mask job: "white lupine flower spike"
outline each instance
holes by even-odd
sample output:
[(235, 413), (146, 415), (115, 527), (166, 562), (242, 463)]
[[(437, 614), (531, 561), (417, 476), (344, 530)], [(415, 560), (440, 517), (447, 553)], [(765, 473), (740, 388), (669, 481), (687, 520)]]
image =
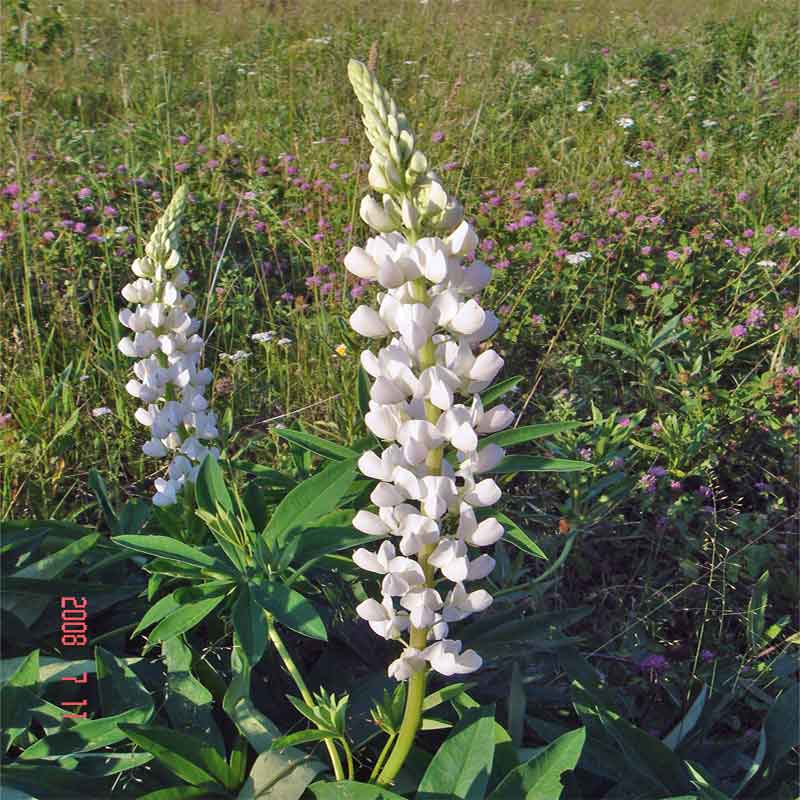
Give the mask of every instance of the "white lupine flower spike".
[[(481, 438), (512, 425), (515, 416), (502, 404), (485, 410), (478, 394), (487, 388), (503, 366), (503, 359), (493, 350), (479, 347), (497, 328), (497, 316), (481, 306), (477, 296), (492, 276), (486, 264), (473, 257), (479, 240), (457, 200), (449, 195), (421, 152), (404, 114), (363, 63), (350, 61), (349, 76), (362, 107), (367, 136), (373, 148), (370, 158), (369, 185), (382, 198), (364, 197), (361, 206), (361, 218), (379, 234), (348, 252), (343, 265), (357, 278), (378, 283), (377, 306), (360, 305), (349, 319), (356, 333), (384, 343), (377, 353), (365, 349), (360, 362), (372, 380), (366, 425), (384, 445), (383, 452), (362, 454), (358, 464), (363, 475), (378, 481), (370, 497), (378, 512), (360, 511), (353, 522), (358, 531), (385, 538), (378, 548), (359, 548), (352, 559), (366, 571), (383, 576), (381, 601), (369, 598), (356, 611), (380, 637), (401, 639), (406, 649), (389, 667), (389, 675), (401, 681), (423, 679), (428, 668), (448, 676), (473, 672), (481, 667), (481, 656), (448, 637), (450, 626), (490, 607), (493, 598), (485, 589), (469, 588), (469, 582), (485, 579), (495, 566), (493, 557), (477, 549), (492, 546), (504, 533), (499, 521), (483, 513), (479, 521), (474, 510), (496, 504), (502, 492), (493, 480), (482, 476), (501, 461), (505, 452), (494, 443), (479, 449)], [(453, 464), (443, 458), (447, 446), (454, 452)], [(382, 774), (389, 777), (398, 763), (391, 763)]]
[(157, 478), (152, 502), (159, 507), (175, 504), (184, 482), (194, 482), (205, 455), (219, 456), (219, 449), (208, 444), (218, 437), (216, 414), (208, 411), (204, 391), (213, 378), (209, 370), (199, 368), (205, 342), (198, 334), (200, 322), (190, 317), (196, 303), (191, 294), (181, 292), (189, 283), (189, 276), (180, 266), (177, 231), (186, 198), (186, 187), (179, 187), (159, 221), (145, 248), (145, 256), (133, 261), (132, 270), (138, 278), (121, 289), (123, 298), (136, 306), (134, 311), (124, 307), (119, 314), (119, 321), (133, 332), (133, 337), (124, 337), (117, 346), (125, 356), (139, 359), (133, 366), (134, 377), (127, 383), (126, 390), (144, 404), (134, 414), (138, 422), (149, 429), (151, 437), (141, 448), (146, 455), (156, 458), (173, 456), (165, 478)]

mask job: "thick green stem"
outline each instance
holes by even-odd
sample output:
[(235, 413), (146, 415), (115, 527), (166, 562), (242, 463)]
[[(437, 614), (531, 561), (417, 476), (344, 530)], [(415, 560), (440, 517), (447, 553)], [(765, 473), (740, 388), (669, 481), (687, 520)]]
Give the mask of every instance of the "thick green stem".
[[(311, 706), (315, 705), (314, 700), (299, 670), (275, 627), (273, 615), (267, 613), (268, 636), (282, 660), (287, 671), (292, 678), (299, 691), (304, 702)], [(327, 739), (324, 741), (336, 779), (344, 781), (344, 770), (334, 743)]]
[(385, 760), (389, 753), (398, 733), (394, 732), (389, 735), (370, 775), (369, 782), (372, 783), (376, 778), (384, 764)]

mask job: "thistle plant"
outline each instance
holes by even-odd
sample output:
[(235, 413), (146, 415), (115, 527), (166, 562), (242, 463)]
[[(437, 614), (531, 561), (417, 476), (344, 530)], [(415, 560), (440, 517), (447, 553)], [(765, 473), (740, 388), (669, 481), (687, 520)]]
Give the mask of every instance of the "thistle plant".
[(180, 266), (178, 228), (186, 200), (186, 187), (180, 187), (158, 221), (141, 257), (134, 260), (131, 271), (138, 277), (122, 289), (122, 295), (135, 309), (123, 308), (119, 314), (119, 321), (134, 333), (118, 342), (119, 351), (137, 360), (133, 367), (134, 376), (126, 385), (127, 392), (141, 401), (142, 405), (134, 414), (138, 422), (150, 429), (151, 438), (142, 447), (146, 455), (156, 458), (171, 456), (166, 478), (156, 478), (153, 504), (160, 506), (174, 505), (182, 485), (195, 480), (201, 463), (208, 453), (218, 458), (219, 449), (205, 444), (218, 436), (216, 415), (209, 410), (204, 388), (212, 381), (211, 371), (200, 367), (204, 346), (203, 338), (197, 332), (201, 323), (190, 316), (196, 304), (192, 294), (182, 292), (189, 284), (189, 275)]
[(489, 607), (493, 599), (485, 589), (468, 590), (467, 583), (485, 578), (496, 564), (491, 556), (474, 552), (497, 542), (505, 532), (497, 520), (481, 511), (498, 502), (501, 492), (494, 480), (480, 476), (497, 466), (505, 452), (493, 442), (481, 447), (480, 436), (497, 432), (511, 424), (515, 416), (503, 404), (484, 409), (480, 396), (504, 365), (496, 351), (480, 347), (497, 330), (498, 318), (474, 299), (492, 277), (487, 265), (473, 256), (479, 240), (457, 200), (448, 195), (422, 153), (404, 115), (364, 65), (351, 60), (348, 74), (363, 109), (363, 121), (372, 146), (369, 185), (383, 196), (380, 203), (367, 194), (361, 202), (361, 218), (379, 234), (348, 253), (344, 264), (353, 275), (381, 284), (377, 309), (362, 304), (350, 317), (351, 327), (361, 335), (386, 342), (376, 354), (365, 349), (360, 362), (372, 379), (366, 425), (386, 446), (382, 453), (365, 452), (357, 462), (362, 473), (378, 482), (370, 498), (379, 511), (360, 510), (352, 523), (361, 532), (385, 538), (376, 553), (361, 547), (352, 559), (363, 569), (383, 576), (381, 600), (367, 598), (356, 610), (380, 637), (403, 641), (403, 650), (388, 668), (389, 676), (408, 683), (405, 713), (395, 744), (377, 781), (390, 783), (403, 764), (420, 724), (428, 670), (448, 676), (473, 672), (481, 667), (482, 658), (450, 635), (450, 626)]

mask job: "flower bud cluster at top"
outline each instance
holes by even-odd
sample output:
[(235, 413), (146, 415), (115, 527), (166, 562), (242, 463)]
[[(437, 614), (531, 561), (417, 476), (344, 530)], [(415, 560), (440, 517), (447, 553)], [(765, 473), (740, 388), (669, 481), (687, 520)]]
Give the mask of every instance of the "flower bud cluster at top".
[(203, 338), (197, 333), (201, 323), (190, 316), (195, 306), (193, 295), (181, 292), (189, 284), (189, 275), (180, 267), (181, 259), (178, 250), (178, 228), (186, 197), (185, 187), (180, 187), (176, 192), (165, 212), (158, 221), (142, 257), (133, 261), (132, 270), (138, 278), (123, 288), (122, 295), (135, 309), (122, 309), (119, 314), (120, 322), (133, 332), (133, 336), (123, 338), (118, 344), (119, 350), (127, 356), (138, 359), (133, 368), (134, 376), (126, 385), (126, 390), (144, 404), (136, 410), (135, 419), (150, 429), (151, 438), (142, 447), (146, 455), (159, 458), (172, 454), (167, 477), (156, 479), (153, 504), (163, 506), (174, 504), (185, 481), (194, 482), (202, 460), (210, 453), (217, 459), (220, 450), (205, 443), (218, 437), (216, 414), (208, 410), (204, 390), (212, 380), (211, 370), (199, 368), (204, 346)]
[[(496, 564), (490, 554), (475, 554), (475, 549), (493, 545), (505, 532), (496, 519), (479, 510), (495, 504), (502, 493), (493, 479), (482, 476), (498, 464), (505, 452), (492, 442), (481, 447), (479, 436), (500, 431), (515, 420), (511, 410), (500, 404), (484, 410), (480, 397), (504, 364), (495, 351), (478, 347), (497, 330), (498, 318), (475, 300), (492, 275), (486, 264), (472, 257), (479, 241), (457, 201), (448, 195), (417, 146), (404, 115), (364, 65), (351, 60), (348, 73), (363, 108), (367, 136), (373, 146), (369, 184), (384, 196), (381, 204), (368, 195), (361, 204), (361, 218), (379, 233), (362, 247), (353, 247), (344, 260), (346, 268), (359, 278), (376, 281), (385, 291), (378, 293), (378, 309), (363, 304), (349, 317), (353, 330), (366, 337), (388, 340), (376, 354), (366, 349), (361, 355), (361, 363), (372, 379), (366, 425), (387, 446), (381, 453), (365, 452), (358, 462), (362, 474), (379, 481), (370, 497), (378, 512), (361, 510), (352, 521), (356, 529), (385, 539), (376, 552), (361, 547), (352, 556), (359, 567), (382, 576), (382, 600), (367, 599), (356, 610), (378, 635), (390, 640), (408, 635), (402, 655), (389, 666), (389, 675), (401, 681), (429, 666), (443, 675), (466, 674), (481, 667), (481, 656), (448, 637), (450, 625), (487, 608), (493, 599), (484, 589), (470, 591), (465, 584), (485, 578)], [(444, 458), (445, 447), (453, 448), (453, 458)]]

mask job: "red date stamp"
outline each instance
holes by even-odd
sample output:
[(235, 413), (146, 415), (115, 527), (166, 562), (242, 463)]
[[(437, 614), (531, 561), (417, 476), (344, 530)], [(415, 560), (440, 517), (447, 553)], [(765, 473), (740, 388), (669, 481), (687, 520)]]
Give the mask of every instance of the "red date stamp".
[[(60, 601), (61, 609), (61, 643), (63, 647), (85, 647), (88, 642), (87, 610), (88, 602), (86, 597), (63, 596)], [(61, 703), (62, 707), (68, 707), (73, 710), (64, 714), (64, 718), (87, 718), (87, 710), (79, 711), (77, 709), (85, 709), (88, 705), (88, 698), (75, 701), (66, 701)], [(83, 685), (88, 684), (88, 673), (84, 671), (80, 677), (64, 676), (61, 680)]]

